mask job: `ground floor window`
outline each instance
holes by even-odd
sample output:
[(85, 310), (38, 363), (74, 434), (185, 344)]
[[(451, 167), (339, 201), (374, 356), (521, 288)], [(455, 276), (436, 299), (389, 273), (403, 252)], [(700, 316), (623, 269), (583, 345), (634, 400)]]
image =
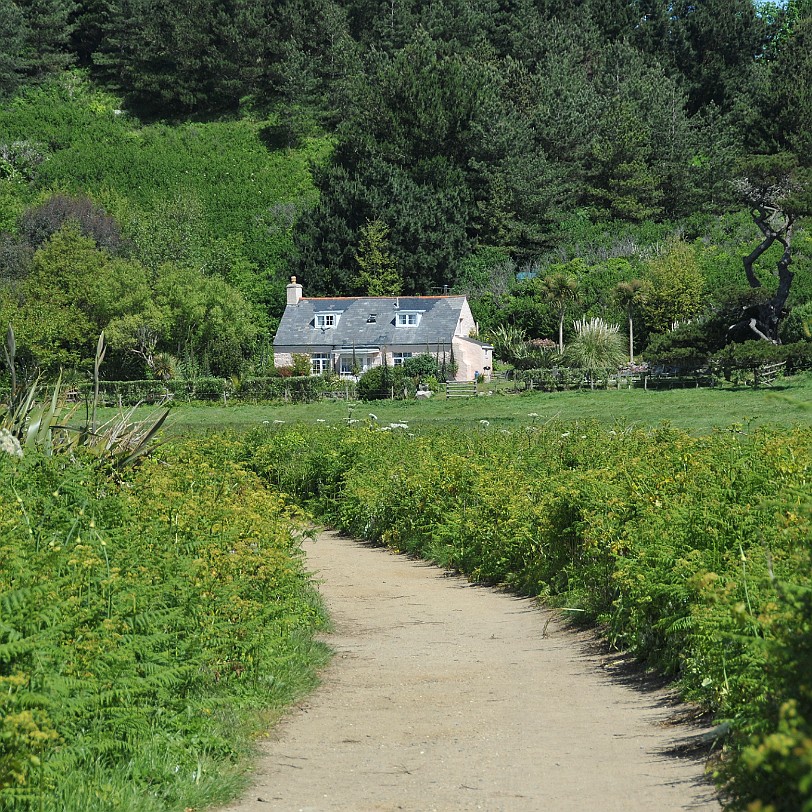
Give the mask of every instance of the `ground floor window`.
[(375, 364), (379, 356), (379, 351), (362, 350), (358, 350), (353, 353), (342, 353), (340, 360), (340, 374), (343, 376), (353, 376), (362, 374)]
[(412, 357), (413, 353), (393, 353), (393, 366), (401, 366), (404, 362)]
[(330, 355), (326, 353), (315, 353), (311, 355), (311, 366), (312, 374), (318, 375), (328, 372), (330, 368)]

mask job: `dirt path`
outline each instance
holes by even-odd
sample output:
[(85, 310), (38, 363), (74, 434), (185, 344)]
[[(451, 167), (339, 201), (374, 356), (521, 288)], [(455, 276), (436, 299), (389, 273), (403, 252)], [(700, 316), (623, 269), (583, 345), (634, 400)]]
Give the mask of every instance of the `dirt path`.
[(588, 636), (565, 630), (556, 620), (527, 601), (470, 585), (435, 568), (327, 533), (305, 546), (311, 569), (317, 573), (337, 630), (328, 640), (337, 652), (320, 689), (294, 709), (264, 745), (251, 790), (228, 812), (313, 811), (340, 810), (344, 812), (487, 810), (491, 812), (669, 812), (673, 810), (719, 810), (711, 788), (702, 778), (702, 762), (673, 754), (674, 748), (698, 731), (668, 724), (676, 712), (672, 696), (660, 690), (642, 689), (633, 674), (616, 659), (597, 653)]

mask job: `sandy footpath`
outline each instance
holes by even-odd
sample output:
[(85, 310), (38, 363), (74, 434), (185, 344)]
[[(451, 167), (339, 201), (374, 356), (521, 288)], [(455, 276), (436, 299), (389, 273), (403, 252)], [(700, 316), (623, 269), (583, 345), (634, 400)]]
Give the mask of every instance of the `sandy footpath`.
[(669, 812), (673, 810), (720, 810), (712, 788), (703, 778), (703, 761), (684, 755), (682, 745), (699, 731), (672, 723), (680, 710), (669, 693), (645, 683), (621, 659), (601, 654), (589, 635), (566, 630), (553, 615), (522, 599), (468, 584), (435, 568), (326, 532), (304, 547), (336, 626), (328, 641), (337, 653), (323, 677), (323, 685), (288, 714), (263, 745), (250, 791), (227, 812), (308, 811), (378, 812), (382, 810), (488, 810), (492, 812)]

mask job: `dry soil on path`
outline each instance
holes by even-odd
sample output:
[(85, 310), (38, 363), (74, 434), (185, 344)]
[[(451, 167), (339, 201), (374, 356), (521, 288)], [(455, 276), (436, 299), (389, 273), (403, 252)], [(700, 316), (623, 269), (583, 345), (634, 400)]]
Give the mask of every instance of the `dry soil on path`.
[(698, 730), (673, 723), (680, 707), (666, 690), (652, 687), (617, 658), (601, 653), (592, 636), (568, 630), (556, 615), (537, 608), (532, 602), (467, 583), (438, 569), (326, 532), (304, 546), (336, 628), (327, 641), (337, 652), (318, 690), (292, 710), (264, 743), (249, 792), (227, 812), (320, 812), (337, 809), (346, 812), (487, 810), (491, 812), (670, 812), (674, 810), (720, 810), (712, 788), (704, 779), (702, 758), (686, 755), (683, 746)]

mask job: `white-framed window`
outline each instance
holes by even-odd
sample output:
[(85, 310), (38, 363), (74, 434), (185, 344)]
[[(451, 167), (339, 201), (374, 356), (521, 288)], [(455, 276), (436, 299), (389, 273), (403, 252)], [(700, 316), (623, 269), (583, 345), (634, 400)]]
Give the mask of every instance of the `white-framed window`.
[(315, 313), (315, 326), (318, 328), (331, 328), (337, 325), (341, 314), (334, 312)]
[(393, 353), (393, 366), (401, 366), (407, 360), (411, 358), (413, 354), (409, 352), (404, 353)]
[(419, 323), (421, 314), (417, 312), (398, 312), (396, 318), (396, 326), (400, 327), (411, 326), (417, 326)]
[(330, 355), (327, 353), (315, 353), (311, 355), (311, 368), (312, 374), (317, 375), (330, 371)]

